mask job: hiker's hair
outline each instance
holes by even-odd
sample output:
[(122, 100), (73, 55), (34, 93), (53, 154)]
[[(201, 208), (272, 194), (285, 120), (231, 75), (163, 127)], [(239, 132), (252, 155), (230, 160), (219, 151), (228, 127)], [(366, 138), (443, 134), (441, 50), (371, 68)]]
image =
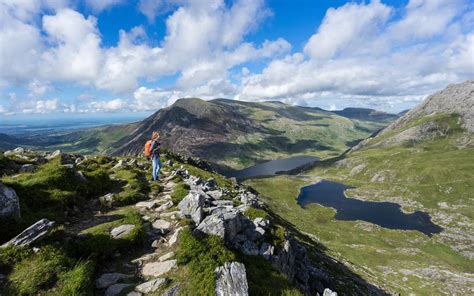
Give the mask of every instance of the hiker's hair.
[(150, 139), (155, 140), (159, 139), (160, 136), (158, 132), (157, 131), (153, 131), (152, 136), (153, 137)]

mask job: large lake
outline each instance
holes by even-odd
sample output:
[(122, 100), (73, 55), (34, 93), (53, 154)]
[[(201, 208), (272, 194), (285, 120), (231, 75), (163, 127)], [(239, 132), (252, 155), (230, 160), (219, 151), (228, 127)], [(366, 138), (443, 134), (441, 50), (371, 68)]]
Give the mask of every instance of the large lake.
[(419, 211), (408, 214), (402, 212), (399, 204), (388, 202), (380, 202), (364, 201), (346, 197), (344, 191), (354, 187), (350, 187), (343, 184), (326, 180), (323, 180), (318, 183), (301, 188), (297, 201), (300, 206), (304, 207), (309, 204), (316, 203), (326, 207), (334, 208), (337, 212), (335, 218), (339, 220), (348, 220), (352, 221), (359, 220), (370, 222), (389, 229), (416, 230), (421, 232), (429, 236), (441, 232), (443, 228), (433, 223), (428, 213)]
[(222, 172), (224, 176), (230, 177), (234, 177), (241, 180), (256, 177), (271, 176), (298, 168), (309, 163), (319, 160), (319, 157), (309, 156), (298, 156), (282, 159), (278, 159), (264, 162), (242, 170), (228, 171)]

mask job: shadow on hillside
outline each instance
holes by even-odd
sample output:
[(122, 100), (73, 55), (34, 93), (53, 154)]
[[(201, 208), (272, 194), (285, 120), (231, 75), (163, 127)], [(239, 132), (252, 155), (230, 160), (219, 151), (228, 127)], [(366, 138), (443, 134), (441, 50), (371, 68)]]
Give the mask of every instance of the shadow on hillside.
[(271, 215), (275, 220), (275, 223), (283, 226), (290, 233), (292, 237), (296, 239), (306, 248), (308, 256), (315, 266), (328, 277), (329, 281), (325, 284), (333, 290), (338, 292), (341, 295), (391, 295), (381, 288), (370, 283), (350, 269), (349, 267), (327, 254), (327, 247), (308, 234), (303, 233), (296, 228), (295, 226), (280, 216), (270, 211)]

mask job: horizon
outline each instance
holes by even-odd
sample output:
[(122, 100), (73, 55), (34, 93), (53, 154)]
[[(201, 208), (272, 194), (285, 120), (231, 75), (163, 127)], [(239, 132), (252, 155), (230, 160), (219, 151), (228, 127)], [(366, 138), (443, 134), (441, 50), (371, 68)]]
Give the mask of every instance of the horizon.
[(474, 77), (474, 31), (473, 4), (466, 0), (440, 1), (435, 0), (299, 1), (290, 5), (281, 1), (215, 0), (211, 2), (166, 0), (157, 2), (148, 0), (80, 1), (25, 1), (18, 3), (1, 0), (2, 16), (0, 36), (0, 118), (24, 114), (55, 114), (107, 113), (128, 116), (136, 112), (153, 112), (183, 97), (198, 97), (206, 100), (220, 97), (245, 101), (279, 101), (294, 105), (317, 107), (327, 110), (341, 110), (347, 107), (368, 108), (393, 113), (412, 108), (428, 95), (453, 83), (459, 83)]

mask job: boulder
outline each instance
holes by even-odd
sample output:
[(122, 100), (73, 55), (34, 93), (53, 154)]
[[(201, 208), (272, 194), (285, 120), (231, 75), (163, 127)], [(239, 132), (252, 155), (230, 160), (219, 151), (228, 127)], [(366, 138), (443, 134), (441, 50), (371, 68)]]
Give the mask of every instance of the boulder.
[(171, 230), (172, 224), (169, 222), (168, 221), (159, 219), (160, 220), (156, 220), (152, 225), (153, 228), (157, 230), (162, 234), (166, 234), (167, 233)]
[(164, 274), (177, 267), (177, 261), (175, 260), (165, 260), (167, 261), (159, 262), (154, 262), (148, 263), (143, 266), (142, 272), (141, 272), (143, 276), (148, 277), (158, 277)]
[(61, 151), (59, 150), (55, 150), (55, 151), (51, 153), (47, 156), (46, 155), (46, 159), (50, 160), (60, 155), (61, 155)]
[(104, 289), (125, 279), (128, 279), (133, 277), (134, 276), (120, 273), (105, 273), (100, 276), (95, 282), (96, 288), (100, 289)]
[(183, 215), (192, 219), (197, 226), (202, 221), (203, 217), (203, 207), (205, 203), (205, 198), (202, 194), (192, 191), (177, 205)]
[(327, 288), (325, 290), (324, 288), (323, 295), (324, 296), (338, 296), (338, 293), (331, 290), (332, 289)]
[(20, 207), (19, 198), (16, 193), (14, 189), (6, 186), (0, 182), (0, 218), (6, 218), (10, 217), (18, 219), (21, 216), (20, 211)]
[(221, 190), (209, 190), (211, 191), (207, 191), (206, 194), (212, 198), (212, 199), (217, 200), (221, 199), (223, 195), (223, 191)]
[(25, 151), (25, 149), (21, 147), (18, 147), (16, 148), (12, 151), (16, 154), (23, 154)]
[(155, 211), (157, 212), (161, 212), (165, 211), (169, 209), (174, 205), (172, 201), (167, 201), (167, 202), (158, 207)]
[(254, 219), (253, 222), (256, 227), (260, 227), (266, 229), (270, 224), (269, 220), (268, 219), (260, 218), (262, 217), (258, 217)]
[(226, 262), (223, 266), (217, 267), (215, 270), (215, 295), (220, 296), (242, 296), (249, 295), (248, 290), (248, 286), (245, 267), (243, 263), (235, 262), (230, 263)]
[(164, 278), (157, 278), (143, 283), (135, 287), (135, 290), (145, 294), (153, 292), (160, 288), (162, 286), (166, 284), (167, 280)]
[(125, 284), (121, 283), (123, 284), (116, 284), (109, 286), (106, 290), (104, 294), (106, 296), (114, 296), (122, 294), (125, 289), (130, 288), (133, 286), (130, 284)]
[(243, 224), (242, 222), (244, 218), (242, 214), (236, 211), (229, 211), (223, 213), (213, 214), (206, 217), (198, 226), (193, 233), (197, 235), (204, 233), (208, 235), (216, 235), (224, 239), (225, 242), (231, 244), (236, 236), (242, 229)]
[(19, 170), (19, 173), (30, 173), (34, 171), (35, 170), (35, 166), (32, 164), (25, 164), (21, 166)]
[(135, 225), (131, 224), (126, 224), (113, 228), (110, 232), (113, 238), (118, 239), (116, 238), (121, 238), (129, 234), (135, 227)]
[(261, 245), (261, 246), (258, 254), (268, 260), (269, 259), (273, 256), (274, 252), (274, 246), (265, 242)]
[(114, 194), (110, 193), (109, 193), (105, 195), (100, 197), (99, 198), (100, 203), (107, 206), (112, 206), (114, 202)]
[(241, 244), (239, 249), (246, 255), (252, 256), (256, 256), (259, 255), (259, 249), (255, 243), (251, 241), (247, 240)]
[(24, 246), (29, 245), (37, 241), (47, 235), (53, 226), (54, 226), (55, 222), (47, 219), (41, 219), (26, 229), (8, 242), (1, 246), (3, 247), (10, 246)]

